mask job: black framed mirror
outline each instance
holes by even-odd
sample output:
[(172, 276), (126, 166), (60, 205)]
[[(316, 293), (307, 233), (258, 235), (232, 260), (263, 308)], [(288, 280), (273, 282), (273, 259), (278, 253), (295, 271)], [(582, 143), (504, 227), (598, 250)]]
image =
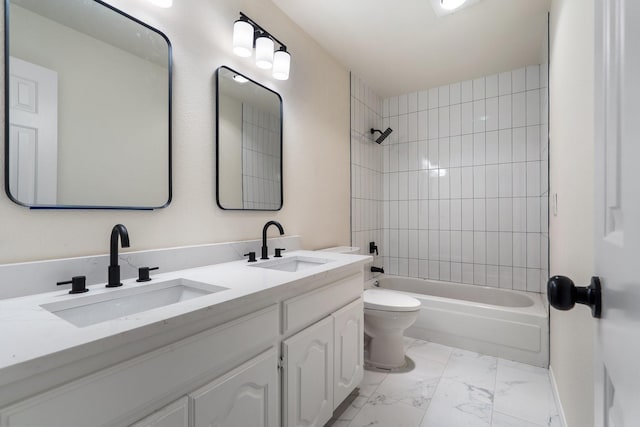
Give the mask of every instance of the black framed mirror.
[(216, 125), (216, 200), (219, 207), (228, 210), (280, 210), (283, 202), (282, 167), (282, 99), (279, 94), (271, 90), (228, 67), (222, 66), (216, 70), (216, 108), (217, 112)]
[(18, 204), (32, 208), (135, 209), (153, 209), (167, 206), (171, 200), (171, 92), (172, 57), (171, 44), (163, 33), (99, 0), (5, 0), (5, 189), (9, 198)]

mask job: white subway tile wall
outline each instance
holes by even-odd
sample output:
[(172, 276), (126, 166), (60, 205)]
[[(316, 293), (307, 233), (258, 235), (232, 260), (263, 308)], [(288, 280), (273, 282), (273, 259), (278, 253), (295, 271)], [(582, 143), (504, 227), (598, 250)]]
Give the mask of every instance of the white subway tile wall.
[(280, 208), (281, 203), (280, 148), (280, 125), (279, 116), (243, 103), (242, 108), (243, 126), (242, 130), (243, 196), (243, 208), (248, 209), (263, 209), (274, 210)]
[[(352, 75), (352, 244), (368, 250), (368, 241), (377, 241), (382, 259), (374, 261), (375, 266), (382, 264), (388, 274), (475, 284), (534, 292), (543, 292), (548, 274), (548, 81), (547, 66), (533, 65), (520, 69), (403, 95), (382, 100), (358, 78)], [(379, 147), (368, 132), (371, 127), (385, 129), (390, 126), (394, 131)]]
[[(419, 104), (419, 94), (415, 93), (395, 98), (393, 105), (384, 103), (384, 113), (382, 99), (369, 88), (363, 81), (352, 74), (351, 79), (351, 225), (352, 240), (351, 244), (360, 248), (360, 254), (369, 254), (369, 242), (376, 242), (379, 248), (380, 254), (372, 264), (382, 268), (383, 228), (389, 229), (391, 222), (396, 230), (402, 224), (404, 230), (408, 230), (410, 225), (417, 228), (417, 208), (409, 219), (408, 197), (417, 198), (418, 188), (417, 173), (409, 174), (409, 169), (416, 169), (417, 144), (409, 145), (403, 143), (403, 153), (400, 157), (398, 140), (399, 136), (398, 122), (399, 112), (403, 111), (404, 140), (417, 139), (417, 111)], [(382, 114), (394, 114), (394, 125), (392, 134), (380, 145), (374, 142), (380, 134), (372, 135), (370, 131), (373, 128), (382, 130)], [(389, 215), (388, 202), (385, 206), (384, 200), (388, 200), (391, 193), (398, 195), (400, 191), (400, 181), (402, 181), (405, 217), (400, 218), (397, 201), (394, 210), (393, 218)], [(398, 170), (400, 163), (407, 172), (401, 176), (397, 173), (391, 183), (388, 179), (383, 185), (383, 170), (389, 170), (392, 161), (394, 170)], [(403, 241), (403, 258), (406, 262), (409, 258), (409, 242)], [(399, 250), (398, 233), (394, 242), (395, 258), (399, 258)], [(412, 122), (411, 126), (415, 134), (407, 135), (408, 121)], [(386, 216), (382, 213), (386, 205)], [(397, 142), (390, 146), (392, 140)], [(393, 146), (393, 152), (388, 151)]]

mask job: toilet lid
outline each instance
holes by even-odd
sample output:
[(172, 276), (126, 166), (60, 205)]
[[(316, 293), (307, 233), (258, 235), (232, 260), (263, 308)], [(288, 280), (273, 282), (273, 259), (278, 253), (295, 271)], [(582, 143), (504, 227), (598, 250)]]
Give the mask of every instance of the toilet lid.
[(365, 309), (369, 309), (387, 311), (415, 311), (419, 309), (421, 305), (419, 300), (410, 296), (401, 293), (388, 290), (374, 289), (366, 289), (363, 296)]

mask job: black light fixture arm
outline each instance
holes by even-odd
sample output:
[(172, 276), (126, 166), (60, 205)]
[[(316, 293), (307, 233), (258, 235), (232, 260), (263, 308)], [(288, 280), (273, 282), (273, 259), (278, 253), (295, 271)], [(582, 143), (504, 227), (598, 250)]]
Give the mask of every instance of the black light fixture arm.
[(264, 36), (268, 37), (280, 45), (280, 50), (287, 51), (286, 45), (284, 44), (274, 36), (252, 19), (242, 12), (240, 10), (240, 20), (245, 21), (251, 24), (254, 28), (254, 44), (255, 46), (255, 41), (258, 36)]

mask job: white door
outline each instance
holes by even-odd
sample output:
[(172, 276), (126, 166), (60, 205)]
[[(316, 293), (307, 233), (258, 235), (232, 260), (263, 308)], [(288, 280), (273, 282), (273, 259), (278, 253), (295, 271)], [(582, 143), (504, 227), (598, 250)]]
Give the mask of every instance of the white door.
[(363, 302), (361, 298), (333, 313), (334, 323), (334, 402), (333, 407), (334, 409), (347, 398), (350, 393), (359, 385), (363, 378), (364, 368), (364, 333)]
[(596, 371), (595, 426), (600, 427), (632, 427), (640, 425), (640, 169), (640, 21), (640, 0), (597, 0), (595, 4), (596, 52), (595, 57), (596, 75), (596, 126), (595, 268), (595, 274), (601, 278), (603, 307), (601, 319), (596, 322)]
[(242, 365), (220, 378), (190, 394), (194, 402), (193, 421), (193, 427), (278, 427), (279, 402), (278, 397), (278, 378), (277, 355), (276, 350), (272, 348)]
[(284, 408), (283, 419), (285, 427), (323, 427), (333, 414), (333, 356), (333, 318), (329, 316), (289, 338), (283, 342), (284, 374), (283, 384)]
[(10, 115), (9, 142), (9, 187), (12, 196), (21, 203), (29, 205), (49, 205), (56, 204), (57, 197), (58, 129), (57, 72), (16, 58), (10, 57), (10, 79), (9, 102)]

